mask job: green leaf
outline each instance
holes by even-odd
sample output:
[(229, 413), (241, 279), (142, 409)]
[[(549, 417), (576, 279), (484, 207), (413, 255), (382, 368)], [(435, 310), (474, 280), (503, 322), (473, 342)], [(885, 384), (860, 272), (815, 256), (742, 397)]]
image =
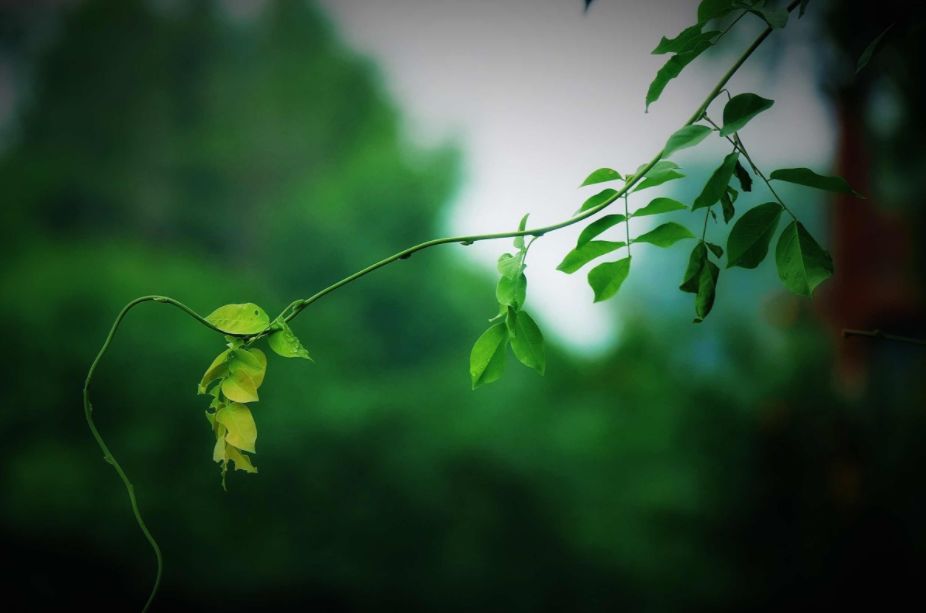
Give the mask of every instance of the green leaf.
[(702, 0), (698, 7), (698, 20), (699, 24), (703, 24), (710, 20), (722, 17), (735, 9), (735, 0)]
[(665, 197), (660, 197), (654, 199), (644, 207), (631, 214), (631, 218), (660, 214), (687, 209), (686, 205), (676, 200)]
[(707, 247), (711, 250), (717, 258), (722, 258), (724, 253), (723, 248), (719, 245), (710, 242), (706, 242)]
[(526, 366), (535, 370), (543, 376), (545, 370), (545, 357), (543, 336), (539, 328), (532, 318), (524, 311), (517, 312), (509, 307), (506, 322), (512, 350), (517, 359)]
[[(656, 163), (643, 177), (641, 181), (635, 186), (633, 191), (638, 191), (652, 187), (657, 186), (672, 180), (683, 178), (685, 175), (678, 171), (678, 165), (668, 160), (662, 160)], [(642, 166), (638, 171), (642, 170)]]
[(629, 256), (615, 262), (610, 262), (601, 264), (592, 269), (588, 275), (588, 282), (594, 292), (595, 296), (594, 302), (600, 302), (612, 297), (617, 293), (629, 273), (631, 259)]
[(470, 357), (470, 371), (473, 389), (497, 380), (503, 375), (505, 360), (505, 347), (508, 341), (508, 331), (505, 323), (499, 323), (492, 326), (479, 337), (473, 347)]
[(229, 371), (233, 373), (238, 371), (242, 371), (249, 375), (255, 384), (255, 388), (259, 388), (263, 381), (265, 376), (267, 360), (265, 354), (259, 348), (240, 348), (233, 351), (228, 362)]
[(614, 251), (625, 246), (625, 242), (595, 241), (589, 241), (579, 246), (567, 253), (563, 260), (556, 269), (568, 274), (575, 272), (589, 262), (601, 256)]
[(235, 402), (244, 403), (258, 401), (257, 386), (253, 378), (242, 370), (232, 373), (222, 381), (221, 388), (223, 394), (229, 399)]
[(496, 292), (496, 297), (499, 304), (509, 306), (519, 307), (523, 306), (526, 299), (527, 281), (526, 277), (523, 273), (513, 278), (502, 276), (497, 283)]
[(701, 193), (696, 199), (692, 206), (692, 210), (711, 206), (719, 201), (721, 197), (725, 192), (734, 171), (735, 165), (738, 159), (738, 153), (735, 151), (726, 156), (720, 166), (711, 175)]
[[(525, 243), (523, 234), (514, 238), (513, 244), (516, 249), (523, 250), (525, 247)], [(520, 221), (518, 228), (518, 232), (522, 232), (526, 229), (526, 225), (529, 214), (525, 214)]]
[(646, 96), (646, 110), (648, 111), (649, 106), (657, 100), (658, 100), (668, 83), (679, 75), (685, 67), (700, 55), (701, 53), (713, 44), (710, 40), (700, 39), (690, 48), (684, 52), (672, 56), (657, 73), (656, 77), (649, 86)]
[(895, 24), (892, 23), (885, 28), (879, 35), (868, 44), (860, 56), (857, 62), (856, 73), (857, 75), (868, 64), (885, 36), (888, 32)]
[(521, 257), (512, 255), (508, 253), (504, 253), (499, 257), (497, 265), (498, 272), (505, 277), (514, 278), (523, 271), (522, 261)]
[(667, 158), (677, 151), (694, 146), (704, 140), (711, 133), (711, 128), (701, 125), (687, 125), (678, 130), (670, 136), (663, 150), (663, 157)]
[(711, 312), (715, 298), (716, 286), (719, 275), (719, 268), (712, 262), (707, 260), (699, 273), (698, 282), (698, 289), (695, 300), (695, 308), (696, 316), (695, 323), (700, 323)]
[(751, 93), (745, 93), (735, 96), (726, 103), (723, 112), (724, 125), (720, 132), (721, 136), (728, 136), (740, 130), (757, 115), (773, 106), (774, 101)]
[(242, 470), (248, 473), (254, 474), (258, 472), (257, 468), (253, 466), (248, 456), (233, 446), (228, 445), (226, 451), (228, 459), (234, 462), (236, 470)]
[(577, 247), (580, 247), (587, 243), (600, 234), (625, 220), (624, 215), (618, 214), (612, 214), (601, 218), (590, 224), (581, 232), (577, 242)]
[(286, 322), (278, 322), (279, 329), (272, 333), (268, 339), (268, 344), (272, 351), (284, 358), (300, 358), (312, 361), (310, 354)]
[(739, 192), (728, 186), (721, 198), (722, 211), (725, 223), (729, 223), (730, 219), (735, 215), (735, 211), (734, 204)]
[(578, 212), (582, 212), (587, 210), (610, 202), (614, 200), (614, 197), (617, 193), (615, 189), (607, 188), (592, 196), (583, 203)]
[(668, 39), (663, 36), (658, 45), (651, 54), (682, 53), (689, 51), (705, 41), (711, 42), (715, 36), (719, 34), (719, 31), (715, 31), (701, 32), (702, 24), (695, 24), (682, 31), (679, 35), (672, 39)]
[(771, 240), (777, 228), (783, 208), (776, 202), (769, 202), (748, 210), (734, 225), (730, 232), (727, 243), (728, 262), (727, 267), (737, 266), (751, 269), (756, 267), (766, 257)]
[(751, 192), (753, 181), (751, 175), (738, 160), (733, 170), (743, 192)]
[(619, 172), (610, 168), (599, 168), (591, 173), (581, 184), (580, 187), (606, 182), (618, 180), (623, 180), (623, 178)]
[(686, 227), (674, 222), (667, 222), (644, 234), (639, 236), (632, 240), (633, 243), (648, 243), (660, 247), (668, 247), (681, 240), (696, 237)]
[(794, 221), (785, 228), (778, 240), (776, 251), (776, 262), (779, 276), (786, 287), (795, 294), (810, 296), (816, 287), (833, 274), (833, 265), (831, 257), (812, 237), (799, 222)]
[(249, 408), (243, 404), (232, 402), (216, 412), (215, 421), (225, 427), (227, 431), (225, 442), (239, 449), (254, 453), (257, 433), (256, 425)]
[(704, 242), (699, 242), (693, 249), (690, 255), (688, 265), (682, 282), (679, 287), (680, 290), (690, 293), (698, 293), (699, 279), (701, 271), (707, 261), (707, 248)]
[(267, 314), (258, 305), (250, 303), (231, 304), (220, 307), (205, 317), (208, 322), (223, 332), (236, 335), (247, 335), (259, 333), (267, 328), (270, 322)]
[(216, 357), (207, 369), (202, 378), (198, 386), (198, 394), (205, 394), (210, 383), (223, 376), (227, 373), (227, 361), (231, 350), (225, 350)]
[(790, 169), (781, 169), (773, 171), (770, 176), (770, 180), (779, 180), (823, 190), (849, 194), (862, 198), (864, 197), (849, 186), (845, 180), (837, 176), (826, 176), (820, 175), (809, 169), (805, 168), (792, 168)]

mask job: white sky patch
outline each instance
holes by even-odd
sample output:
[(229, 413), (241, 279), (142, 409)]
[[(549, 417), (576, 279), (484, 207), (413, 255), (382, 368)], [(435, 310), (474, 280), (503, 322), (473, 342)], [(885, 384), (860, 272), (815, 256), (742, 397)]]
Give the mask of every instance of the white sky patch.
[[(483, 233), (515, 227), (522, 213), (530, 212), (530, 226), (551, 224), (569, 216), (596, 188), (576, 188), (590, 171), (605, 165), (629, 172), (652, 157), (694, 110), (747, 42), (729, 38), (724, 57), (700, 58), (666, 88), (662, 98), (644, 114), (644, 98), (648, 85), (667, 57), (650, 54), (662, 35), (673, 36), (694, 21), (697, 2), (682, 0), (639, 2), (598, 0), (584, 16), (581, 0), (320, 0), (347, 43), (377, 63), (389, 91), (402, 108), (410, 135), (425, 145), (452, 138), (464, 148), (465, 162), (463, 186), (447, 218), (448, 233)], [(775, 106), (755, 120), (742, 135), (757, 163), (770, 170), (780, 163), (826, 170), (833, 151), (834, 120), (815, 86), (812, 57), (805, 46), (789, 44), (774, 71), (755, 57), (728, 84), (733, 93), (751, 91), (776, 101)], [(570, 276), (554, 270), (564, 254), (573, 246), (581, 225), (547, 235), (533, 246), (528, 262), (529, 306), (558, 341), (585, 352), (601, 351), (613, 342), (620, 322), (611, 306), (593, 303), (585, 269)], [(478, 243), (466, 250), (467, 256), (490, 269), (510, 241)], [(678, 163), (719, 159), (728, 149), (718, 139), (676, 156)], [(646, 260), (656, 248), (634, 250), (633, 276), (646, 274)], [(630, 203), (639, 207), (662, 193), (654, 188)], [(631, 230), (635, 236), (649, 228), (640, 223)], [(789, 29), (806, 31), (807, 24), (791, 23)], [(722, 106), (713, 111), (719, 121)]]

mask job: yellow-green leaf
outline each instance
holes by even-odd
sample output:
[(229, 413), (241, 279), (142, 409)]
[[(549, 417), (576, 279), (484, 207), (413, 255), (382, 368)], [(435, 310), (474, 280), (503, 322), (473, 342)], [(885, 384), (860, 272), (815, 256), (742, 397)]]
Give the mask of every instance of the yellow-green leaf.
[(219, 410), (215, 416), (216, 422), (226, 429), (225, 441), (236, 448), (253, 453), (255, 452), (255, 446), (257, 431), (253, 417), (249, 408), (243, 404), (233, 402)]
[(284, 322), (281, 328), (270, 335), (268, 339), (268, 343), (271, 349), (280, 356), (288, 358), (300, 358), (312, 360), (309, 353), (292, 330), (289, 325)]
[(231, 350), (225, 350), (216, 357), (207, 369), (202, 378), (198, 386), (198, 394), (205, 394), (210, 383), (220, 377), (225, 375), (227, 371), (227, 365), (226, 363)]
[(213, 460), (216, 462), (223, 462), (227, 461), (225, 436), (227, 431), (224, 425), (218, 424), (215, 428), (216, 440), (213, 451)]
[(255, 388), (259, 388), (263, 381), (265, 376), (267, 360), (265, 355), (259, 348), (252, 348), (248, 349), (240, 348), (233, 351), (230, 359), (228, 363), (229, 371), (233, 373), (241, 371), (249, 375), (254, 382)]
[(254, 402), (258, 400), (257, 387), (254, 380), (249, 374), (242, 370), (238, 370), (229, 374), (222, 382), (222, 393), (230, 400), (241, 403)]
[(228, 458), (234, 462), (236, 470), (241, 470), (253, 474), (258, 472), (257, 468), (252, 464), (248, 456), (232, 446), (228, 445), (226, 450)]
[(242, 304), (231, 304), (220, 307), (208, 315), (205, 319), (220, 330), (229, 334), (245, 335), (258, 333), (266, 329), (270, 324), (269, 318), (265, 311), (257, 305), (252, 303), (244, 303)]

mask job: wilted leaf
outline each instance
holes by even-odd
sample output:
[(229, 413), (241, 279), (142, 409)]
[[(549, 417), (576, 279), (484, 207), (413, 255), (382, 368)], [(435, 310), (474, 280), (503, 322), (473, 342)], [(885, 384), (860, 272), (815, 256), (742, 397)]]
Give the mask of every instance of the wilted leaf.
[(254, 453), (257, 433), (256, 425), (251, 412), (249, 408), (243, 404), (232, 402), (216, 412), (215, 421), (226, 428), (225, 442), (239, 449)]

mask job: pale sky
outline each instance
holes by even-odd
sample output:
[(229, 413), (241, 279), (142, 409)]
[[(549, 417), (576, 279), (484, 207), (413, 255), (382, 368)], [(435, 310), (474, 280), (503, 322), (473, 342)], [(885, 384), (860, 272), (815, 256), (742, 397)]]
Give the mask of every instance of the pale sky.
[[(377, 63), (387, 88), (402, 110), (410, 138), (425, 145), (450, 141), (463, 148), (464, 180), (446, 221), (446, 233), (482, 233), (514, 228), (522, 213), (531, 213), (531, 225), (544, 225), (567, 218), (595, 188), (576, 189), (588, 172), (604, 165), (628, 172), (652, 157), (691, 113), (750, 40), (744, 32), (758, 30), (758, 23), (741, 23), (744, 36), (724, 39), (725, 54), (700, 58), (669, 86), (647, 115), (643, 112), (646, 88), (667, 56), (650, 55), (663, 33), (672, 37), (695, 20), (697, 2), (686, 0), (621, 1), (597, 0), (586, 16), (579, 0), (320, 0), (347, 44)], [(773, 66), (758, 54), (728, 84), (733, 93), (750, 91), (775, 100), (775, 106), (751, 123), (743, 135), (758, 163), (772, 169), (776, 163), (827, 168), (834, 150), (833, 115), (817, 91), (809, 48), (801, 42), (812, 35), (809, 25), (792, 18), (785, 52)], [(547, 333), (568, 346), (587, 351), (601, 350), (612, 342), (620, 324), (617, 302), (593, 305), (584, 270), (570, 276), (554, 270), (565, 253), (573, 246), (581, 224), (540, 239), (530, 253), (528, 308), (539, 316)], [(478, 243), (464, 252), (478, 264), (492, 270), (499, 254), (510, 248), (510, 241)], [(673, 158), (683, 166), (699, 159), (702, 165), (726, 152), (721, 143), (708, 141)], [(646, 275), (646, 258), (659, 256), (657, 251), (634, 252), (634, 275)], [(638, 207), (661, 193), (648, 189)]]

